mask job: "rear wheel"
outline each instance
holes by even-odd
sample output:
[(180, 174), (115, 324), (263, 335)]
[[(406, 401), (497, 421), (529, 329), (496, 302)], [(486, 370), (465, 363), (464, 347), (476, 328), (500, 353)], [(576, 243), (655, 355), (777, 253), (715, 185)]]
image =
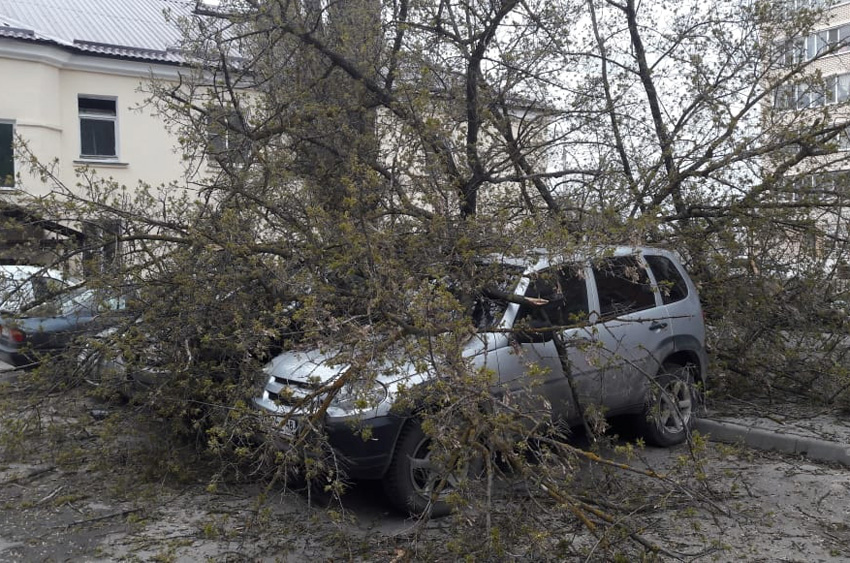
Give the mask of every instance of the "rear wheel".
[(445, 471), (441, 464), (434, 459), (431, 450), (432, 440), (423, 430), (419, 421), (412, 421), (407, 424), (400, 435), (392, 461), (383, 482), (384, 491), (389, 501), (399, 509), (415, 516), (426, 514), (436, 517), (448, 514), (451, 510), (451, 506), (447, 501), (447, 496), (457, 489), (460, 483), (469, 473), (469, 464), (465, 464), (451, 472)]
[(654, 445), (665, 447), (676, 445), (684, 442), (691, 431), (695, 420), (697, 403), (692, 367), (670, 362), (663, 365), (648, 391), (644, 412), (642, 418), (642, 433), (646, 441)]

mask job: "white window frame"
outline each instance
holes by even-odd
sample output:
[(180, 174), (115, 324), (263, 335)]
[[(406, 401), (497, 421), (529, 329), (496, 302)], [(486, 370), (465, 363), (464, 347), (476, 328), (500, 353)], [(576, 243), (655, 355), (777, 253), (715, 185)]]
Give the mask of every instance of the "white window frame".
[[(118, 104), (116, 96), (91, 95), (85, 94), (78, 94), (77, 99), (78, 116), (79, 122), (80, 160), (87, 162), (116, 162), (119, 160), (120, 150), (118, 119)], [(113, 126), (114, 142), (114, 155), (91, 155), (83, 153), (83, 141), (82, 136), (83, 124), (83, 120), (93, 120), (111, 122)], [(80, 107), (80, 101), (85, 100), (101, 100), (114, 102), (115, 106), (115, 110), (114, 115), (109, 115), (98, 113), (86, 113)]]
[(14, 189), (15, 185), (16, 164), (14, 154), (14, 141), (16, 130), (16, 121), (9, 119), (0, 119), (0, 125), (11, 125), (12, 131), (12, 185), (4, 185), (0, 182), (0, 191)]
[(838, 150), (843, 152), (850, 151), (850, 124), (847, 124), (842, 131), (838, 134), (837, 140)]
[[(241, 127), (240, 118), (235, 109), (229, 108), (219, 113), (224, 115), (223, 119), (227, 122), (226, 126), (215, 121), (219, 116), (214, 117), (211, 115), (207, 117), (207, 130), (206, 134), (207, 146), (207, 164), (215, 168), (220, 167), (219, 160), (225, 160), (230, 165), (240, 169), (250, 158), (250, 148), (241, 144), (246, 142), (245, 138), (240, 138), (237, 133), (231, 130), (230, 126)], [(248, 120), (248, 114), (244, 111), (242, 119)]]
[(777, 87), (774, 93), (774, 107), (781, 111), (797, 109), (815, 108), (838, 103), (843, 103), (850, 100), (850, 73), (843, 73), (824, 76), (824, 91), (813, 90), (810, 86), (803, 84), (782, 84)]

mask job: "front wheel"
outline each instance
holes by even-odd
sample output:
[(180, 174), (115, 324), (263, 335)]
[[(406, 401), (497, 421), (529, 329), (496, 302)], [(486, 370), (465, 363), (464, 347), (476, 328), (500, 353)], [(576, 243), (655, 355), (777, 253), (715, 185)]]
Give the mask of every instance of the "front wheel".
[(389, 501), (400, 510), (407, 512), (414, 516), (425, 514), (435, 517), (447, 515), (452, 510), (447, 498), (460, 485), (460, 481), (469, 474), (469, 463), (463, 463), (452, 471), (446, 471), (431, 450), (432, 440), (423, 430), (419, 421), (410, 421), (405, 426), (398, 440), (392, 461), (383, 482), (384, 491)]
[(667, 447), (683, 443), (691, 431), (696, 417), (697, 395), (695, 391), (692, 367), (669, 362), (664, 364), (655, 379), (651, 381), (642, 418), (642, 434), (647, 442), (657, 446)]
[(127, 385), (128, 380), (123, 360), (120, 355), (113, 355), (106, 350), (104, 342), (96, 340), (85, 343), (82, 350), (77, 357), (77, 365), (84, 382), (105, 392), (116, 392), (120, 398), (125, 399), (130, 397), (130, 391)]

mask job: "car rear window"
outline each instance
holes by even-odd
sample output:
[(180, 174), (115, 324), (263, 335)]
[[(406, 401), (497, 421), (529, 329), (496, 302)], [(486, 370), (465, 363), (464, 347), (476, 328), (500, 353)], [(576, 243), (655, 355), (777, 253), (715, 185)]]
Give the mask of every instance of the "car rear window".
[(47, 317), (68, 316), (74, 314), (78, 314), (84, 311), (89, 312), (94, 309), (95, 295), (92, 290), (83, 287), (61, 293), (54, 295), (48, 300), (26, 308), (22, 312), (23, 315), (31, 317)]
[(667, 304), (682, 300), (686, 298), (688, 294), (688, 286), (678, 269), (672, 261), (664, 256), (653, 255), (644, 256), (652, 271), (657, 283), (664, 303)]

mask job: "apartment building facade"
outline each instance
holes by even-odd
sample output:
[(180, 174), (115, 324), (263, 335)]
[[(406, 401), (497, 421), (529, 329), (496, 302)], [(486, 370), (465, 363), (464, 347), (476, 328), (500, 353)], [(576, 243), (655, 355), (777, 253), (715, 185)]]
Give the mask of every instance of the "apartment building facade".
[[(181, 33), (176, 23), (179, 18), (191, 17), (196, 5), (187, 0), (0, 0), (0, 117), (0, 214), (25, 223), (25, 228), (6, 229), (0, 240), (0, 262), (30, 261), (34, 258), (17, 256), (14, 249), (23, 238), (41, 237), (45, 250), (60, 241), (81, 236), (73, 226), (55, 224), (30, 217), (15, 204), (24, 194), (38, 196), (48, 194), (58, 182), (72, 191), (81, 189), (81, 171), (134, 188), (140, 181), (152, 185), (187, 182), (187, 173), (176, 138), (147, 104), (146, 84), (152, 79), (176, 81), (185, 69), (179, 48)], [(52, 168), (55, 180), (48, 181), (32, 171), (21, 149), (24, 142), (27, 152)]]
[(839, 245), (850, 236), (850, 112), (846, 109), (850, 104), (850, 1), (842, 0), (832, 3), (822, 0), (789, 0), (785, 3), (789, 11), (802, 8), (823, 8), (824, 13), (810, 34), (787, 40), (783, 47), (786, 64), (808, 64), (806, 74), (815, 80), (804, 80), (786, 84), (778, 89), (775, 100), (775, 107), (780, 110), (803, 110), (815, 120), (827, 115), (830, 121), (827, 125), (846, 126), (833, 141), (837, 150), (833, 153), (808, 160), (806, 164), (793, 169), (793, 199), (820, 198), (828, 204), (807, 212), (816, 229), (800, 238), (794, 248), (826, 259), (827, 265), (835, 269), (836, 278), (850, 280), (850, 267), (843, 260), (833, 261), (829, 259), (830, 248)]

